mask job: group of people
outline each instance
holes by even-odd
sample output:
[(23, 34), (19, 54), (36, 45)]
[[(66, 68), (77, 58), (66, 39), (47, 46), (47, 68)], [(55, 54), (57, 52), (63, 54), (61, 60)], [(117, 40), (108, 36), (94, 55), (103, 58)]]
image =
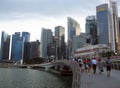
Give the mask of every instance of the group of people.
[(106, 68), (108, 78), (110, 76), (111, 68), (111, 61), (109, 56), (104, 62), (103, 60), (94, 58), (90, 59), (83, 59), (79, 58), (78, 61), (80, 68), (80, 70), (81, 72), (86, 70), (90, 76), (91, 72), (92, 69), (94, 74), (96, 73), (96, 71), (97, 67), (100, 75), (104, 70), (103, 69), (105, 66)]

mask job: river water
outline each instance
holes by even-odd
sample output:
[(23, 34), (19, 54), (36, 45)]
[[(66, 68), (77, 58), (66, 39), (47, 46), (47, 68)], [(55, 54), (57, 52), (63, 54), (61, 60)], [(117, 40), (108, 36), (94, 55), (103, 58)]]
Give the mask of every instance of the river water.
[(13, 69), (9, 68), (0, 68), (0, 88), (71, 88), (72, 80), (72, 78), (71, 77), (67, 77), (61, 76), (57, 74), (50, 73), (45, 71), (41, 71), (32, 69), (23, 69), (13, 68), (15, 69), (11, 68)]

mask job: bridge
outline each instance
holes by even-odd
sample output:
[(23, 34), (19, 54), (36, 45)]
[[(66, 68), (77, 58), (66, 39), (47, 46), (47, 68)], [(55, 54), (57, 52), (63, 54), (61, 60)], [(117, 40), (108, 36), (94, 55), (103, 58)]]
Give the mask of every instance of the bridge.
[(46, 70), (47, 70), (52, 67), (58, 66), (63, 67), (64, 66), (68, 66), (71, 70), (73, 74), (72, 87), (73, 88), (80, 88), (80, 80), (81, 82), (80, 77), (80, 70), (79, 66), (76, 61), (71, 61), (63, 60), (65, 61), (61, 60), (63, 61), (57, 61), (49, 63), (41, 64), (29, 65), (30, 68), (40, 67), (44, 67), (45, 69)]
[(120, 60), (113, 60), (112, 67), (113, 68), (111, 72), (111, 76), (109, 77), (108, 78), (106, 74), (106, 70), (104, 67), (104, 71), (101, 75), (98, 73), (98, 69), (96, 74), (91, 73), (91, 75), (88, 75), (87, 72), (80, 72), (80, 69), (78, 63), (75, 61), (68, 60), (70, 61), (64, 60), (60, 60), (62, 61), (57, 61), (49, 63), (40, 64), (28, 65), (14, 65), (16, 66), (11, 65), (7, 66), (9, 65), (5, 65), (5, 67), (18, 67), (23, 68), (21, 67), (25, 68), (29, 67), (32, 68), (41, 67), (46, 69), (47, 71), (50, 68), (57, 66), (63, 67), (64, 66), (68, 66), (72, 71), (73, 75), (72, 88), (120, 88), (120, 82), (119, 84), (120, 78)]
[[(96, 74), (91, 73), (91, 75), (88, 75), (87, 72), (82, 72), (81, 74), (80, 69), (77, 62), (73, 61), (58, 61), (50, 63), (42, 64), (31, 65), (31, 67), (37, 67), (37, 66), (46, 68), (48, 69), (52, 67), (60, 65), (58, 66), (61, 66), (66, 65), (71, 68), (71, 69), (73, 73), (73, 77), (72, 88), (120, 88), (120, 82), (119, 84), (120, 78), (120, 70), (119, 72), (120, 68), (120, 64), (116, 62), (119, 62), (119, 60), (115, 60), (114, 62), (113, 60), (112, 67), (113, 68), (115, 69), (112, 69), (111, 74), (110, 78), (109, 76), (108, 78), (107, 76), (106, 72), (107, 73), (105, 68), (104, 67), (104, 72), (101, 74), (100, 75), (98, 69)], [(118, 70), (115, 70), (116, 69)]]

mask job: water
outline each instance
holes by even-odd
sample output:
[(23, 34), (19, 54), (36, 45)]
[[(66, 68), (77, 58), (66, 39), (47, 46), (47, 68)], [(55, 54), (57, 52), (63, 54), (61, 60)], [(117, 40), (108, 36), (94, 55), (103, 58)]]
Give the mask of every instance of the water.
[(15, 68), (17, 69), (5, 68), (0, 68), (0, 88), (71, 88), (71, 83), (72, 83), (71, 79), (72, 81), (71, 77), (64, 77), (56, 74), (48, 73), (50, 72), (41, 71), (30, 69), (21, 69)]

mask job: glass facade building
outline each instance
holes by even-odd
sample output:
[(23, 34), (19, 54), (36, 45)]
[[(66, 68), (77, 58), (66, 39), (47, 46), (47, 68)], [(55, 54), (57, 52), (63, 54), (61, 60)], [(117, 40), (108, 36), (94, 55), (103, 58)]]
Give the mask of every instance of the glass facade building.
[(96, 21), (96, 16), (88, 16), (86, 19), (86, 33), (88, 37), (90, 42), (89, 43), (89, 44), (93, 45), (97, 44), (97, 40), (98, 42), (97, 37), (97, 21), (96, 23), (97, 19)]
[(30, 42), (30, 33), (28, 32), (22, 32), (22, 39), (25, 39), (25, 42)]
[(110, 21), (109, 17), (109, 13), (108, 4), (103, 4), (101, 5), (100, 5), (96, 7), (97, 13), (97, 25), (98, 39), (98, 43), (101, 44), (105, 44), (109, 45), (110, 41), (109, 40), (110, 35), (109, 32), (110, 28), (109, 30), (110, 26), (109, 20)]
[(11, 59), (14, 61), (19, 61), (23, 59), (24, 47), (24, 41), (21, 36), (20, 32), (14, 32), (16, 33), (12, 35), (12, 41), (11, 54)]
[(1, 40), (1, 60), (9, 60), (9, 56), (10, 44), (10, 34), (9, 36), (6, 32), (2, 31)]
[(53, 34), (51, 30), (52, 29), (48, 29), (42, 28), (41, 34), (41, 38), (40, 51), (40, 56), (43, 58), (47, 58), (47, 47), (49, 43), (53, 43)]
[(38, 41), (34, 41), (36, 42), (31, 42), (30, 45), (30, 53), (29, 56), (30, 54), (29, 59), (37, 58), (40, 57), (40, 42)]
[(58, 53), (57, 51), (58, 55), (57, 53), (58, 56), (58, 59), (61, 59), (63, 55), (63, 53), (66, 53), (65, 50), (66, 52), (65, 47), (65, 28), (61, 26), (56, 26), (55, 29), (55, 33), (56, 41), (55, 39), (57, 46), (56, 44), (57, 48)]
[(68, 40), (67, 53), (68, 58), (71, 58), (72, 48), (72, 38), (76, 36), (80, 35), (81, 31), (79, 23), (72, 18), (70, 17), (67, 18), (68, 34)]
[(81, 48), (86, 46), (86, 35), (87, 37), (86, 33), (81, 33), (81, 34), (72, 38), (72, 51), (73, 53), (76, 49)]
[(117, 1), (110, 1), (110, 16), (112, 23), (111, 29), (112, 28), (110, 35), (111, 33), (111, 42), (112, 48), (115, 53), (120, 52), (119, 47), (120, 37), (120, 33), (118, 19), (118, 14)]
[(71, 39), (73, 36), (80, 35), (81, 31), (79, 23), (72, 18), (70, 17), (67, 18), (68, 30), (68, 39)]

